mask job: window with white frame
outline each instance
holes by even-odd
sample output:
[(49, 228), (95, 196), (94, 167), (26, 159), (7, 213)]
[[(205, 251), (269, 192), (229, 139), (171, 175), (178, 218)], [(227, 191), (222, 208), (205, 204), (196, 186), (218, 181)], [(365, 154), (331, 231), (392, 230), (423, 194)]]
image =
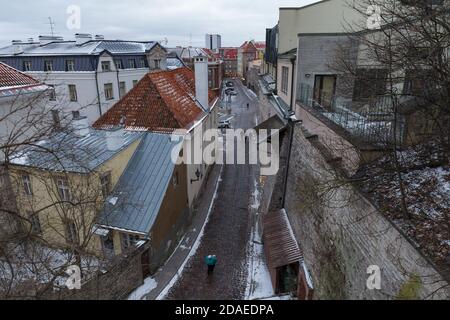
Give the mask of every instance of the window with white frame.
[(69, 93), (69, 98), (71, 102), (76, 102), (78, 100), (77, 96), (77, 92), (76, 85), (70, 84), (72, 85), (68, 85)]
[(66, 239), (68, 243), (73, 244), (78, 242), (78, 233), (76, 225), (73, 221), (67, 221), (66, 224)]
[(145, 68), (146, 67), (145, 63), (145, 59), (140, 59), (140, 68)]
[(32, 67), (32, 65), (31, 61), (24, 61), (23, 64), (23, 69), (25, 72), (30, 71), (31, 71)]
[(100, 179), (102, 191), (102, 193), (105, 200), (110, 194), (111, 190), (111, 173), (105, 173)]
[(138, 84), (138, 80), (133, 80), (133, 87), (134, 87)]
[(44, 61), (44, 70), (45, 72), (49, 72), (53, 71), (53, 61), (51, 60), (48, 60)]
[(65, 71), (67, 72), (71, 72), (75, 71), (75, 61), (73, 60), (66, 60), (65, 63)]
[(22, 180), (25, 194), (29, 196), (32, 196), (33, 194), (31, 180), (30, 176), (28, 174), (24, 174), (23, 176), (22, 174)]
[(119, 93), (120, 97), (122, 97), (126, 95), (126, 82), (120, 82), (119, 85)]
[(101, 63), (101, 67), (103, 72), (107, 72), (111, 71), (111, 65), (110, 61), (102, 61)]
[(160, 69), (161, 67), (161, 60), (159, 59), (155, 59), (154, 61), (155, 69)]
[(115, 62), (116, 68), (119, 69), (123, 69), (123, 64), (121, 59), (116, 59)]
[(69, 184), (67, 179), (63, 178), (59, 178), (58, 180), (57, 178), (57, 184), (58, 194), (61, 201), (70, 201), (71, 199), (70, 189)]
[(136, 68), (136, 60), (134, 59), (129, 59), (128, 62), (129, 68), (134, 69)]
[(289, 68), (285, 66), (282, 67), (281, 91), (286, 94), (288, 93), (289, 79)]
[(104, 85), (104, 90), (105, 98), (106, 100), (110, 100), (114, 99), (113, 87), (114, 86), (110, 83)]
[(39, 215), (36, 213), (29, 212), (28, 214), (30, 225), (31, 223), (31, 233), (36, 234), (41, 234), (42, 232), (41, 224), (40, 222)]

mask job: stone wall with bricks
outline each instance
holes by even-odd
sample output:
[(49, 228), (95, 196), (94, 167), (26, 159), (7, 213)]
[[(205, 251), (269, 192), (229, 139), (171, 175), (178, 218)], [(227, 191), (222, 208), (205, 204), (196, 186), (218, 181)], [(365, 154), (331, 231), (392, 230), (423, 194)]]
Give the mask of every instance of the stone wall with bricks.
[[(303, 250), (306, 264), (313, 278), (315, 289), (315, 299), (450, 299), (450, 287), (433, 266), (407, 238), (389, 221), (377, 211), (375, 207), (352, 186), (340, 177), (340, 170), (336, 164), (327, 161), (320, 147), (317, 139), (306, 139), (300, 124), (295, 129), (289, 171), (288, 185), (286, 199), (286, 208), (296, 236)], [(370, 290), (366, 285), (370, 276), (367, 272), (370, 266), (379, 266), (381, 273), (381, 290)]]

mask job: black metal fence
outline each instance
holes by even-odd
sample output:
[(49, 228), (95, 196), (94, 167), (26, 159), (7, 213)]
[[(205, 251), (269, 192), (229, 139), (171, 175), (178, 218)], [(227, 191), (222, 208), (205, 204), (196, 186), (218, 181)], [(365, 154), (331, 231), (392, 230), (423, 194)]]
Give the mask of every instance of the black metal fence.
[(356, 102), (333, 94), (325, 91), (314, 92), (314, 89), (308, 84), (301, 83), (299, 89), (297, 100), (304, 106), (315, 113), (327, 119), (347, 132), (350, 136), (355, 138), (359, 141), (381, 147), (384, 147), (395, 143), (399, 145), (403, 144), (405, 131), (405, 121), (404, 117), (398, 114), (394, 117), (392, 98), (384, 96), (375, 98), (370, 100)]

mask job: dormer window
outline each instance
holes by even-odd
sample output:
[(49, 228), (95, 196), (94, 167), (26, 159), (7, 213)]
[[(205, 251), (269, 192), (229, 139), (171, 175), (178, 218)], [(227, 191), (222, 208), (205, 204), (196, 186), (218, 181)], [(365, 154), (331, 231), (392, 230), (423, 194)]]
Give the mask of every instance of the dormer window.
[(25, 72), (30, 71), (31, 71), (32, 65), (31, 61), (24, 61), (23, 64), (23, 69)]
[(136, 68), (136, 60), (134, 59), (129, 59), (129, 68), (134, 69)]
[(75, 64), (74, 60), (66, 60), (65, 63), (65, 71), (67, 72), (71, 72), (75, 71)]
[(146, 66), (145, 59), (141, 59), (140, 62), (140, 68), (145, 68)]
[(53, 70), (53, 61), (51, 60), (48, 60), (44, 61), (44, 71), (47, 72), (52, 72)]
[(155, 59), (154, 61), (155, 69), (159, 69), (161, 68), (160, 66), (161, 60), (159, 59)]
[(116, 61), (115, 59), (115, 64), (117, 69), (123, 69), (123, 67), (122, 60), (118, 59)]
[(111, 71), (111, 65), (109, 61), (102, 61), (101, 65), (102, 69), (103, 72), (107, 72)]

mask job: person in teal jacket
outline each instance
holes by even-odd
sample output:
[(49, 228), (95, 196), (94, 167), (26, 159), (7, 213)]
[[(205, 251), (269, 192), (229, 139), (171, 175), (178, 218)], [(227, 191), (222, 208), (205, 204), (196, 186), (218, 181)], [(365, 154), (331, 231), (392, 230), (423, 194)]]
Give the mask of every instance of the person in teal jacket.
[(218, 261), (216, 256), (214, 255), (210, 255), (205, 257), (205, 261), (207, 265), (208, 269), (208, 275), (211, 275), (214, 271), (215, 265), (216, 267), (217, 261)]

